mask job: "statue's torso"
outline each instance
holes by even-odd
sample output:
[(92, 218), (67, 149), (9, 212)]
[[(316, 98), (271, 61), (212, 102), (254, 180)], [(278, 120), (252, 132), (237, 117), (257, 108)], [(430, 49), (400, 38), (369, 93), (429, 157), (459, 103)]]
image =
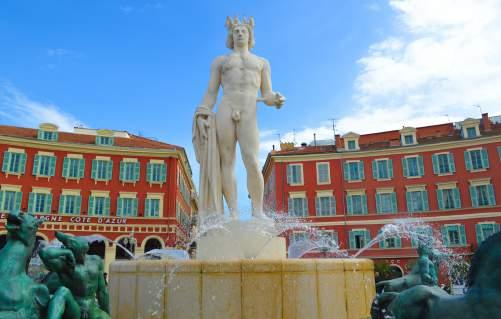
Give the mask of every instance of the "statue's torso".
[(60, 274), (61, 283), (71, 291), (73, 295), (76, 299), (85, 298), (94, 298), (97, 290), (97, 286), (98, 280), (100, 274), (99, 265), (98, 261), (92, 256), (86, 256), (86, 260), (84, 264), (77, 264), (73, 273), (71, 274)]
[(261, 75), (264, 65), (264, 60), (255, 55), (250, 53), (244, 54), (232, 53), (231, 55), (225, 56), (221, 64), (221, 83), (224, 92), (223, 97), (228, 96), (249, 95), (256, 98), (261, 84)]
[(31, 278), (24, 274), (23, 275), (5, 278), (5, 277), (0, 278), (1, 283), (0, 298), (0, 318), (17, 318), (37, 318), (40, 310), (35, 298), (35, 294), (39, 294), (41, 290), (35, 288), (42, 286), (38, 284), (34, 284)]

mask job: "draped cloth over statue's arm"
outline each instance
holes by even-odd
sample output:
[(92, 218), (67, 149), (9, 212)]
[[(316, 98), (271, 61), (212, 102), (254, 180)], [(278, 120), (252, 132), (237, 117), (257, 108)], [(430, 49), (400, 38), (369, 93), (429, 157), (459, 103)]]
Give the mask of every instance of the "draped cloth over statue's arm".
[[(215, 115), (209, 108), (203, 107), (199, 107), (195, 113), (193, 121), (192, 134), (193, 132), (192, 140), (195, 152), (196, 158), (200, 165), (199, 202), (199, 210), (201, 214), (205, 214), (218, 213), (223, 214), (223, 203), (221, 177), (221, 170), (219, 153), (217, 141), (215, 119)], [(208, 119), (208, 124), (206, 138), (204, 138), (200, 128), (197, 124), (197, 119), (201, 116)]]

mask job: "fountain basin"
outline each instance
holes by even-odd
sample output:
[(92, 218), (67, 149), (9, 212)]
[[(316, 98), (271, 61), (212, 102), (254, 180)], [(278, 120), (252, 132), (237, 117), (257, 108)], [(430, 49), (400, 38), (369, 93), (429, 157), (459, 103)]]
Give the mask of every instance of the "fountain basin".
[(347, 318), (352, 319), (369, 318), (370, 306), (375, 294), (373, 261), (365, 259), (315, 259), (253, 260), (244, 259), (236, 261), (162, 260), (115, 261), (110, 266), (110, 301), (112, 318), (128, 319), (147, 318), (180, 319), (283, 319), (342, 319)]

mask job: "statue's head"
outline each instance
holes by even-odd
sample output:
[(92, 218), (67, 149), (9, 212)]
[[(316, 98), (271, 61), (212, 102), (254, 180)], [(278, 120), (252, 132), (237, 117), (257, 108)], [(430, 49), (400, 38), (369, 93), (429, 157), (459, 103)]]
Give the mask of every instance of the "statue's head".
[(83, 238), (63, 233), (56, 230), (55, 235), (58, 240), (63, 243), (64, 247), (72, 251), (75, 258), (79, 263), (83, 263), (85, 256), (89, 249), (89, 244), (87, 240)]
[(18, 211), (14, 211), (8, 214), (6, 223), (5, 228), (7, 229), (9, 238), (21, 241), (24, 245), (29, 246), (34, 244), (36, 240), (36, 233), (39, 227), (43, 223), (43, 219), (37, 219), (34, 215), (30, 214), (23, 213)]
[(420, 241), (418, 245), (417, 250), (419, 256), (425, 255), (430, 256), (432, 253), (432, 246), (431, 244), (425, 241)]
[(242, 47), (240, 46), (248, 45), (248, 49), (254, 48), (254, 20), (252, 17), (248, 19), (244, 18), (241, 22), (236, 16), (234, 19), (227, 17), (226, 26), (228, 30), (228, 34), (226, 44), (228, 48), (232, 49), (236, 46)]

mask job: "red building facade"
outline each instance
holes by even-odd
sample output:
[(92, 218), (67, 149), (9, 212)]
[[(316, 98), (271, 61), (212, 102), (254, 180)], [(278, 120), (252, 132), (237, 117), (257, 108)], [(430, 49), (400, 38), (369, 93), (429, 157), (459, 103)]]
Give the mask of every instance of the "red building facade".
[[(501, 119), (484, 114), (482, 119), (467, 119), (462, 122), (445, 124), (363, 135), (350, 132), (342, 136), (336, 136), (336, 141), (330, 145), (314, 145), (297, 147), (286, 143), (281, 145), (281, 150), (270, 152), (263, 169), (265, 180), (265, 202), (268, 209), (304, 219), (309, 225), (319, 228), (335, 239), (351, 256), (376, 236), (384, 225), (403, 219), (417, 218), (426, 224), (419, 228), (418, 232), (433, 232), (448, 247), (459, 254), (470, 256), (484, 239), (499, 229), (501, 219)], [(360, 255), (374, 259), (376, 263), (385, 262), (405, 273), (417, 255), (415, 244), (409, 239), (395, 237), (378, 243)], [(288, 238), (288, 243), (304, 236), (301, 232), (292, 232)]]
[(58, 132), (56, 125), (42, 124), (38, 130), (8, 126), (0, 126), (0, 161), (2, 168), (0, 175), (0, 245), (5, 243), (5, 213), (14, 210), (30, 212), (46, 220), (39, 229), (38, 238), (50, 241), (55, 238), (54, 232), (58, 230), (81, 236), (100, 235), (110, 240), (106, 243), (98, 241), (91, 245), (91, 251), (104, 257), (107, 267), (115, 258), (128, 258), (127, 253), (114, 243), (119, 243), (137, 254), (156, 248), (171, 248), (184, 245), (197, 209), (195, 190), (187, 157), (183, 148), (134, 135), (126, 132), (76, 128), (74, 133)]

